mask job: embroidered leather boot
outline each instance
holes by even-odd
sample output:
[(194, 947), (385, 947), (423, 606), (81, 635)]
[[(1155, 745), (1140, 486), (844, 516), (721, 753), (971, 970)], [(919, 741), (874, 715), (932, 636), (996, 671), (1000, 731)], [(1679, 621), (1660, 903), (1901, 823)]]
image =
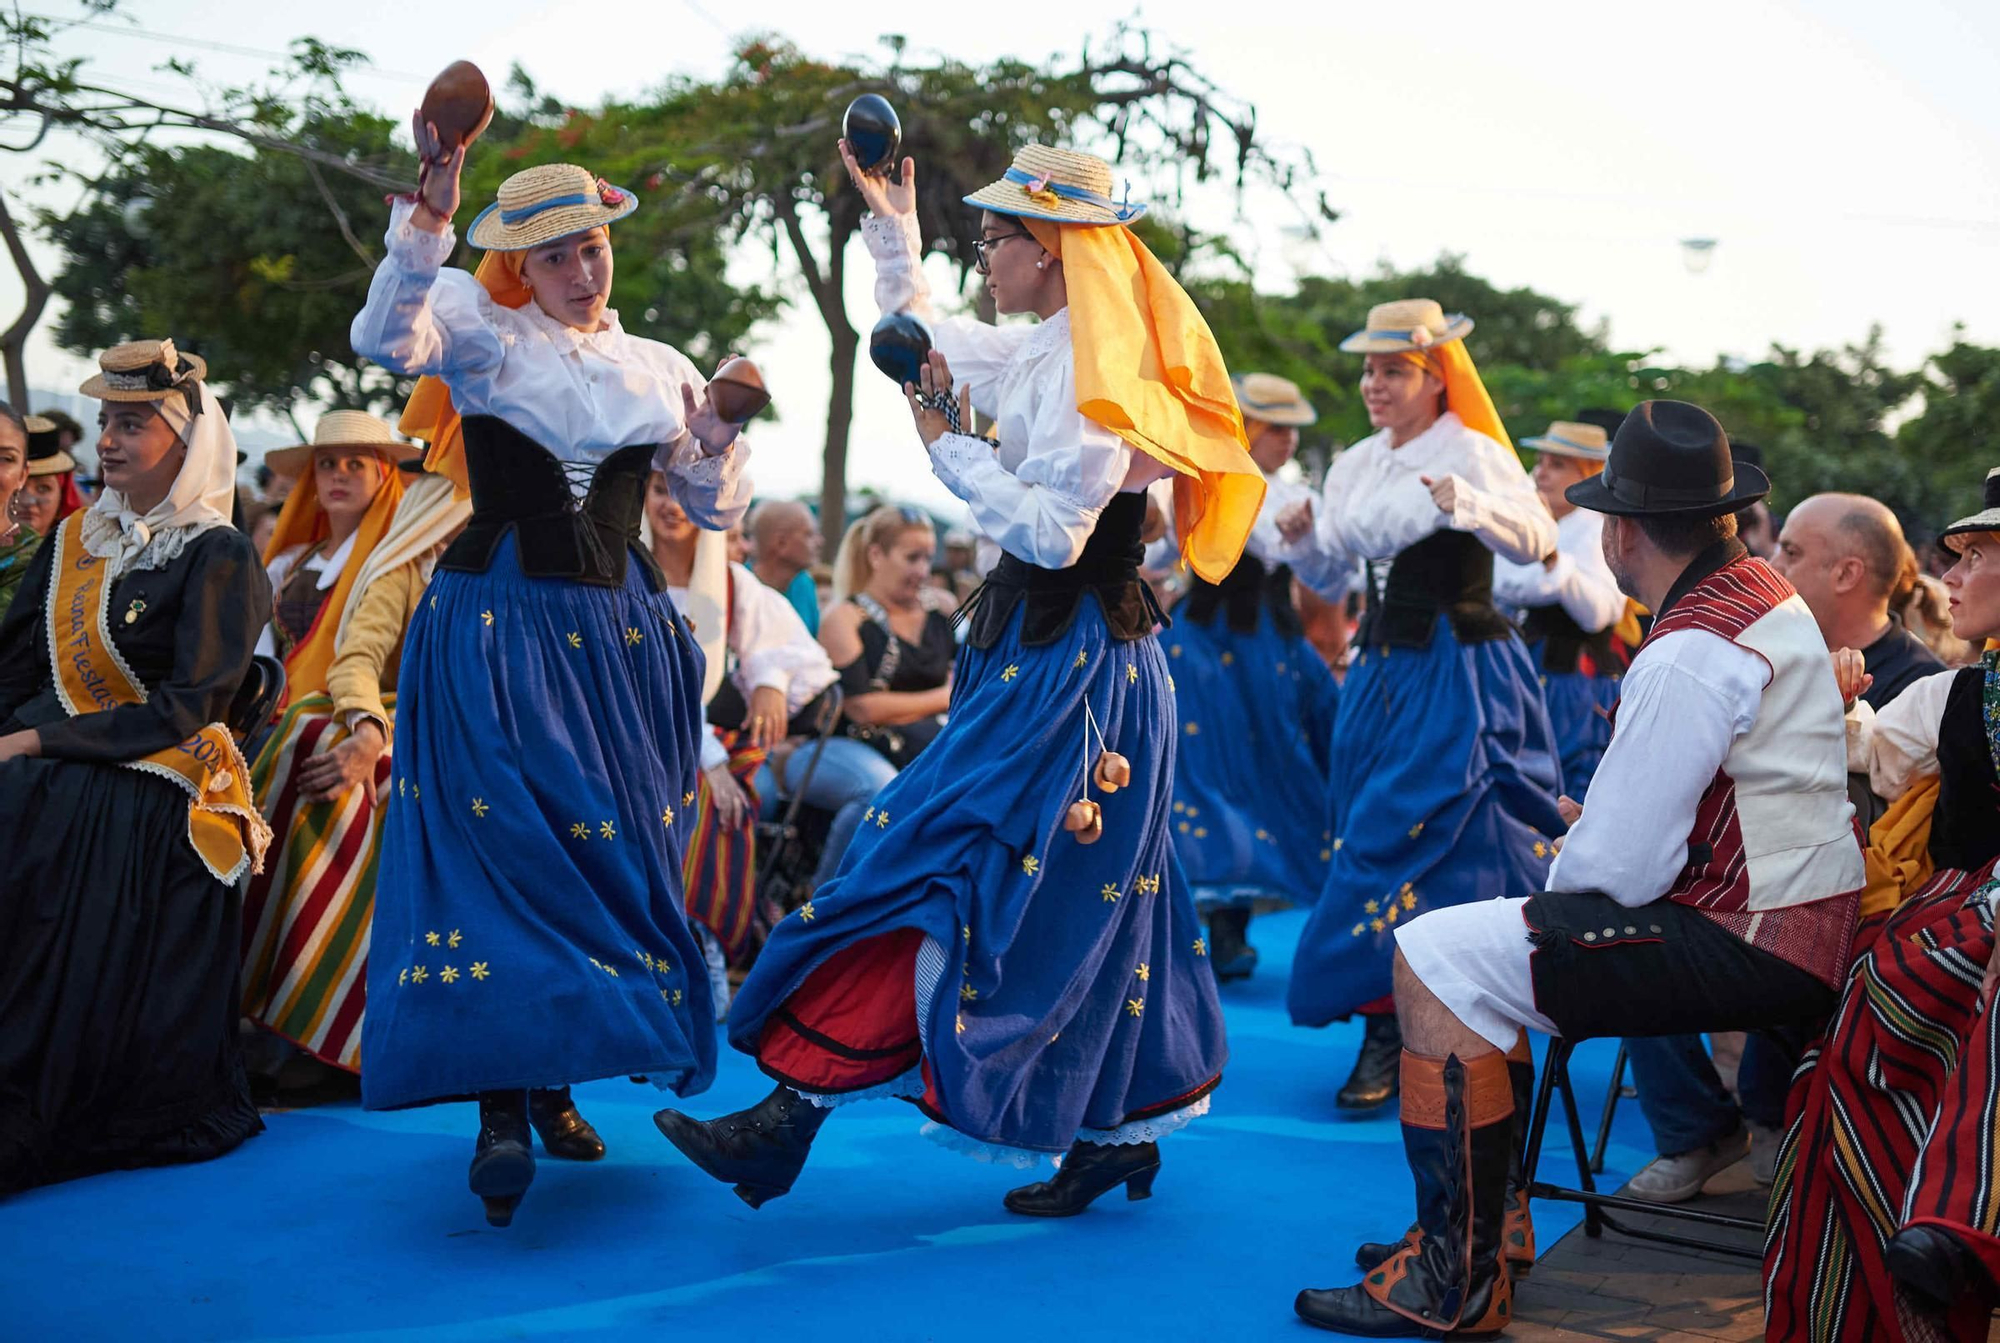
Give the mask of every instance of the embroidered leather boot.
[(1513, 1139), (1512, 1094), (1503, 1055), (1479, 1055), (1467, 1066), (1454, 1055), (1442, 1061), (1404, 1053), (1402, 1066), (1403, 1132), (1406, 1154), (1415, 1178), (1421, 1235), (1404, 1244), (1353, 1288), (1301, 1291), (1294, 1308), (1307, 1322), (1338, 1332), (1377, 1337), (1485, 1337), (1502, 1331), (1511, 1320), (1511, 1284), (1501, 1254), (1509, 1150)]
[(529, 1091), (529, 1118), (549, 1156), (572, 1161), (597, 1161), (605, 1155), (606, 1148), (599, 1134), (575, 1107), (569, 1086), (557, 1088), (542, 1088)]
[(712, 1177), (734, 1185), (734, 1192), (753, 1208), (788, 1192), (803, 1168), (815, 1136), (830, 1111), (812, 1104), (797, 1092), (780, 1084), (755, 1107), (702, 1122), (673, 1109), (663, 1109), (653, 1116), (657, 1127), (681, 1152)]
[(483, 1200), (486, 1217), (491, 1226), (505, 1227), (511, 1224), (513, 1213), (534, 1177), (535, 1165), (531, 1144), (526, 1091), (483, 1092), (478, 1097), (481, 1127), (469, 1172), (469, 1185), (472, 1192)]
[(1133, 1144), (1096, 1144), (1079, 1141), (1072, 1145), (1054, 1180), (1039, 1182), (1010, 1191), (1003, 1200), (1008, 1212), (1040, 1217), (1067, 1217), (1083, 1212), (1096, 1198), (1123, 1183), (1129, 1202), (1148, 1198), (1161, 1161), (1155, 1141)]
[[(1525, 1149), (1534, 1094), (1534, 1074), (1532, 1057), (1525, 1039), (1506, 1057), (1514, 1103), (1514, 1146), (1510, 1160), (1505, 1224), (1503, 1234), (1504, 1257), (1511, 1275), (1516, 1282), (1532, 1273), (1536, 1251), (1524, 1165)], [(1365, 1271), (1374, 1270), (1405, 1245), (1414, 1244), (1421, 1235), (1421, 1225), (1413, 1224), (1400, 1242), (1364, 1242), (1356, 1249), (1356, 1264)]]
[(1394, 1013), (1366, 1014), (1364, 1039), (1351, 1075), (1335, 1098), (1338, 1109), (1354, 1113), (1366, 1113), (1379, 1109), (1397, 1097), (1399, 1082), (1399, 1058), (1403, 1049), (1399, 1025)]

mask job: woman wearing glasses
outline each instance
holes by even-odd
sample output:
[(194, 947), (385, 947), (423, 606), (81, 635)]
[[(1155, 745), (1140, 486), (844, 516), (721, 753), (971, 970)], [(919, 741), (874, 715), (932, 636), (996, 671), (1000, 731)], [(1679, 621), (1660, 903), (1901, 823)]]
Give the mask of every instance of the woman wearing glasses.
[[(1152, 632), (1160, 616), (1138, 574), (1145, 485), (1171, 473), (1179, 485), (1190, 563), (1213, 580), (1235, 563), (1263, 495), (1219, 352), (1193, 304), (1124, 225), (1140, 211), (1110, 200), (1110, 165), (1086, 155), (1029, 146), (1002, 180), (966, 199), (984, 212), (979, 264), (1000, 313), (1035, 313), (1036, 325), (993, 327), (962, 319), (934, 322), (936, 346), (909, 400), (934, 471), (1006, 553), (971, 608), (947, 726), (875, 801), (835, 877), (777, 928), (732, 1008), (730, 1038), (780, 1084), (757, 1107), (705, 1123), (668, 1109), (655, 1118), (672, 1142), (753, 1206), (790, 1189), (830, 1108), (877, 1095), (914, 1099), (946, 1144), (1026, 1168), (1067, 1151), (1058, 1176), (1009, 1193), (1006, 1207), (1024, 1215), (1072, 1216), (1112, 1187), (1145, 1198), (1160, 1163), (1155, 1139), (1204, 1112), (1227, 1055), (1207, 946), (1168, 838), (1176, 727), (1168, 668)], [(914, 164), (906, 159), (894, 180), (861, 174), (843, 146), (849, 172), (875, 216), (863, 225), (883, 310), (931, 317), (920, 264)], [(954, 396), (961, 425), (975, 406), (995, 422), (999, 443), (957, 432), (943, 407)]]

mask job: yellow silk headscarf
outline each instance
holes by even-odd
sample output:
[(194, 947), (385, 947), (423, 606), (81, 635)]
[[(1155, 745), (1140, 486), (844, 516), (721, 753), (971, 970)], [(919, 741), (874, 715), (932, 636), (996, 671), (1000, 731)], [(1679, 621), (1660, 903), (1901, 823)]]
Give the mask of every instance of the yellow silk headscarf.
[(1266, 481), (1249, 456), (1242, 418), (1219, 347), (1193, 301), (1133, 232), (1122, 225), (1086, 226), (1020, 218), (1043, 248), (1063, 261), (1072, 334), (1078, 411), (1174, 471), (1174, 507), (1183, 560), (1203, 579), (1219, 583), (1236, 564), (1262, 503)]
[(1512, 442), (1461, 338), (1422, 349), (1405, 352), (1401, 355), (1436, 376), (1444, 383), (1447, 408), (1456, 414), (1466, 426), (1493, 439), (1511, 450)]
[[(285, 658), (288, 703), (306, 695), (325, 692), (327, 673), (334, 658), (337, 631), (351, 591), (367, 559), (388, 530), (404, 492), (403, 474), (389, 458), (370, 452), (386, 474), (358, 528), (349, 557), (308, 632)], [(318, 497), (315, 481), (309, 469), (286, 499), (264, 553), (266, 565), (292, 546), (308, 546), (326, 539), (330, 532), (329, 520)]]
[[(459, 497), (470, 497), (469, 480), (465, 463), (460, 416), (442, 379), (427, 375), (419, 380), (397, 425), (404, 435), (430, 444), (424, 463), (426, 471), (450, 478)], [(522, 268), (528, 253), (524, 251), (491, 251), (484, 253), (473, 275), (496, 305), (517, 310), (532, 301), (532, 292), (523, 278)]]

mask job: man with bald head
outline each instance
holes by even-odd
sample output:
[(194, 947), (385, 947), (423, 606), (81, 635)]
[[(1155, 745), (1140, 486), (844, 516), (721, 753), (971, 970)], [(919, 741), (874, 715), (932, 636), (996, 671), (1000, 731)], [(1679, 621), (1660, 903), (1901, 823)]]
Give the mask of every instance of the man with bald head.
[(816, 586), (810, 570), (819, 558), (823, 538), (813, 514), (804, 504), (793, 501), (771, 500), (758, 505), (748, 517), (747, 532), (753, 553), (751, 569), (764, 584), (783, 593), (800, 615), (810, 632), (817, 636), (820, 613)]
[(1879, 501), (1859, 494), (1827, 493), (1808, 497), (1787, 516), (1772, 564), (1788, 580), (1810, 608), (1830, 649), (1848, 647), (1862, 650), (1873, 683), (1862, 697), (1878, 711), (1914, 681), (1942, 669), (1943, 665), (1891, 612), (1892, 603), (1916, 580), (1916, 563), (1895, 515)]

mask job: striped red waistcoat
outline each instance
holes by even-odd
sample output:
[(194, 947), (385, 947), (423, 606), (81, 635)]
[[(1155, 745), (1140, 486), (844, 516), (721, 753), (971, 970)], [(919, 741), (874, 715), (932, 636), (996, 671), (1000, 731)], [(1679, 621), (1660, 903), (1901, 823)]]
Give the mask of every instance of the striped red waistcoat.
[(1734, 743), (1700, 801), (1688, 844), (1688, 863), (1666, 897), (1695, 908), (1740, 939), (1781, 958), (1837, 988), (1844, 979), (1865, 874), (1861, 845), (1848, 796), (1843, 708), (1822, 633), (1808, 608), (1786, 580), (1761, 559), (1743, 556), (1704, 578), (1657, 621), (1640, 649), (1677, 631), (1701, 629), (1760, 656), (1770, 673), (1755, 722)]

